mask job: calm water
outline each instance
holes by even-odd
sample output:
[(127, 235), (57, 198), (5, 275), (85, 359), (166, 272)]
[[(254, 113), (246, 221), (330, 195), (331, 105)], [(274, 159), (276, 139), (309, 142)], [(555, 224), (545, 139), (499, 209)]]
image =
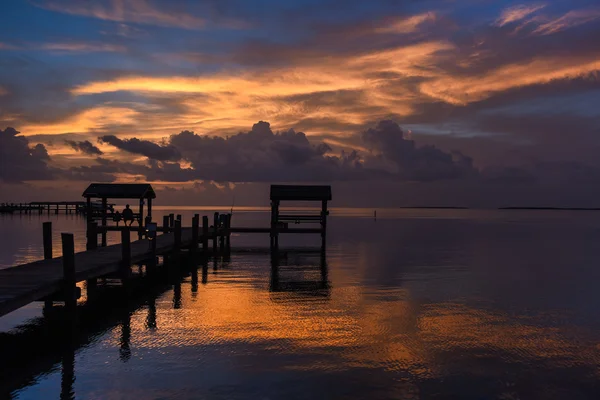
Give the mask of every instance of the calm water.
[[(376, 223), (370, 210), (335, 210), (331, 217), (326, 260), (317, 253), (289, 251), (283, 254), (274, 273), (268, 254), (234, 254), (229, 262), (209, 262), (208, 267), (179, 281), (168, 281), (151, 293), (110, 305), (80, 332), (70, 353), (42, 352), (24, 345), (21, 366), (1, 365), (0, 395), (21, 399), (54, 399), (74, 397), (78, 399), (367, 399), (596, 399), (600, 397), (600, 213), (442, 210), (379, 210)], [(0, 217), (0, 268), (41, 257), (41, 223), (49, 217)], [(55, 328), (44, 326), (38, 302), (0, 319), (0, 344), (42, 329), (35, 337), (53, 338)], [(60, 231), (74, 232), (83, 246), (84, 221), (75, 217), (49, 216), (54, 223), (56, 249)], [(269, 214), (255, 210), (234, 213), (234, 225), (266, 225)], [(266, 247), (269, 238), (264, 235), (233, 237), (233, 247)], [(318, 245), (318, 237), (284, 237), (281, 247)], [(196, 210), (177, 210), (187, 222)]]

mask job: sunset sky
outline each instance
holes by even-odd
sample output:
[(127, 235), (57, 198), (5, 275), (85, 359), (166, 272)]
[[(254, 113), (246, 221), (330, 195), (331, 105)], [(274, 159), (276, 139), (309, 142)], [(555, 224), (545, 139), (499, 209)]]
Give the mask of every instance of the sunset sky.
[(272, 182), (333, 183), (336, 205), (380, 206), (433, 205), (500, 206), (509, 205), (598, 206), (600, 189), (600, 6), (596, 0), (575, 0), (530, 2), (474, 0), (371, 1), (355, 0), (215, 0), (197, 1), (107, 0), (9, 0), (0, 3), (0, 201), (76, 200), (89, 181), (152, 181), (161, 201), (179, 204), (228, 204), (235, 193), (238, 203), (266, 204), (266, 185)]

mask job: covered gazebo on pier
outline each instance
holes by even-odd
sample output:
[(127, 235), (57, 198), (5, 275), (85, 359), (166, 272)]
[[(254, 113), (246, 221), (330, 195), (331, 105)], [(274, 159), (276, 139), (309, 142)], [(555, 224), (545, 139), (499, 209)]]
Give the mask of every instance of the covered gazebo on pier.
[[(146, 219), (151, 219), (152, 215), (152, 199), (157, 197), (151, 185), (147, 183), (131, 184), (93, 183), (83, 192), (82, 196), (86, 198), (86, 213), (88, 225), (96, 219), (100, 219), (102, 228), (107, 227), (108, 213), (108, 199), (125, 199), (138, 200), (139, 204), (138, 212), (134, 214), (134, 220), (138, 221), (140, 233), (145, 225)], [(100, 199), (102, 204), (101, 210), (98, 210), (92, 206), (92, 199)], [(106, 246), (106, 229), (102, 229), (102, 246)], [(146, 217), (144, 215), (144, 203), (147, 203), (147, 212)]]
[[(301, 232), (287, 228), (290, 222), (295, 224), (306, 223), (312, 223), (321, 225), (315, 231), (321, 234), (322, 242), (322, 247), (324, 250), (326, 242), (327, 218), (329, 213), (327, 208), (328, 202), (332, 200), (331, 186), (319, 185), (271, 185), (270, 191), (271, 209), (271, 247), (276, 249), (279, 245), (279, 233), (290, 232)], [(281, 201), (286, 201), (297, 202), (302, 201), (317, 202), (321, 202), (321, 211), (318, 213), (307, 213), (295, 214), (281, 213), (280, 207)], [(311, 228), (302, 230), (307, 233), (312, 232)]]

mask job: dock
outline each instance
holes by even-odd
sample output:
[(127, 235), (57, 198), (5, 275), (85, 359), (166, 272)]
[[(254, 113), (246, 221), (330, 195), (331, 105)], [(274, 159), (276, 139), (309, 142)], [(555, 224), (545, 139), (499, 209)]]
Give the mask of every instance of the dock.
[[(327, 186), (291, 186), (273, 185), (271, 189), (271, 223), (269, 227), (231, 227), (232, 214), (214, 213), (211, 226), (208, 217), (195, 214), (190, 227), (183, 227), (181, 215), (170, 214), (163, 216), (162, 225), (152, 222), (152, 201), (156, 196), (150, 184), (91, 184), (84, 193), (87, 219), (86, 250), (75, 254), (73, 233), (61, 233), (62, 257), (52, 258), (52, 222), (45, 222), (42, 229), (44, 250), (44, 259), (26, 264), (0, 270), (0, 317), (32, 302), (43, 301), (47, 307), (52, 307), (55, 302), (64, 302), (65, 308), (74, 309), (81, 292), (76, 283), (85, 281), (88, 296), (99, 280), (109, 277), (119, 279), (125, 287), (131, 273), (131, 266), (145, 264), (147, 272), (159, 268), (158, 257), (169, 258), (178, 257), (184, 253), (192, 257), (227, 257), (231, 251), (231, 233), (264, 233), (270, 236), (270, 252), (277, 252), (279, 248), (279, 235), (287, 233), (303, 233), (320, 234), (322, 241), (321, 248), (324, 254), (326, 233), (327, 201), (331, 200), (331, 189)], [(126, 225), (127, 218), (123, 217), (123, 225), (119, 226), (119, 219), (113, 220), (114, 224), (109, 224), (109, 198), (134, 199), (139, 201), (139, 213), (129, 212), (130, 225)], [(321, 211), (315, 215), (281, 213), (279, 207), (281, 201), (318, 201), (322, 203)], [(107, 245), (107, 234), (110, 230), (120, 232), (121, 243)], [(318, 224), (318, 227), (298, 228), (289, 227), (289, 223), (298, 224), (303, 223)], [(96, 211), (92, 198), (101, 198), (101, 209)], [(131, 241), (131, 233), (136, 234), (137, 240)], [(171, 263), (162, 262), (162, 267)], [(147, 213), (143, 214), (145, 204)]]

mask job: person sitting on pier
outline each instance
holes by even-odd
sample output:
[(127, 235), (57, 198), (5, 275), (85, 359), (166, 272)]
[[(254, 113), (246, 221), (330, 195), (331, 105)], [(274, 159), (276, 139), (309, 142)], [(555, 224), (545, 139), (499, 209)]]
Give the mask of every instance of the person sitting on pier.
[(125, 209), (124, 209), (122, 213), (124, 224), (127, 225), (128, 220), (129, 222), (129, 226), (131, 226), (134, 221), (134, 217), (133, 212), (130, 208), (129, 204), (127, 204)]
[(116, 222), (116, 225), (119, 226), (119, 222), (122, 220), (122, 216), (120, 212), (118, 211), (116, 211), (113, 217), (113, 221)]

